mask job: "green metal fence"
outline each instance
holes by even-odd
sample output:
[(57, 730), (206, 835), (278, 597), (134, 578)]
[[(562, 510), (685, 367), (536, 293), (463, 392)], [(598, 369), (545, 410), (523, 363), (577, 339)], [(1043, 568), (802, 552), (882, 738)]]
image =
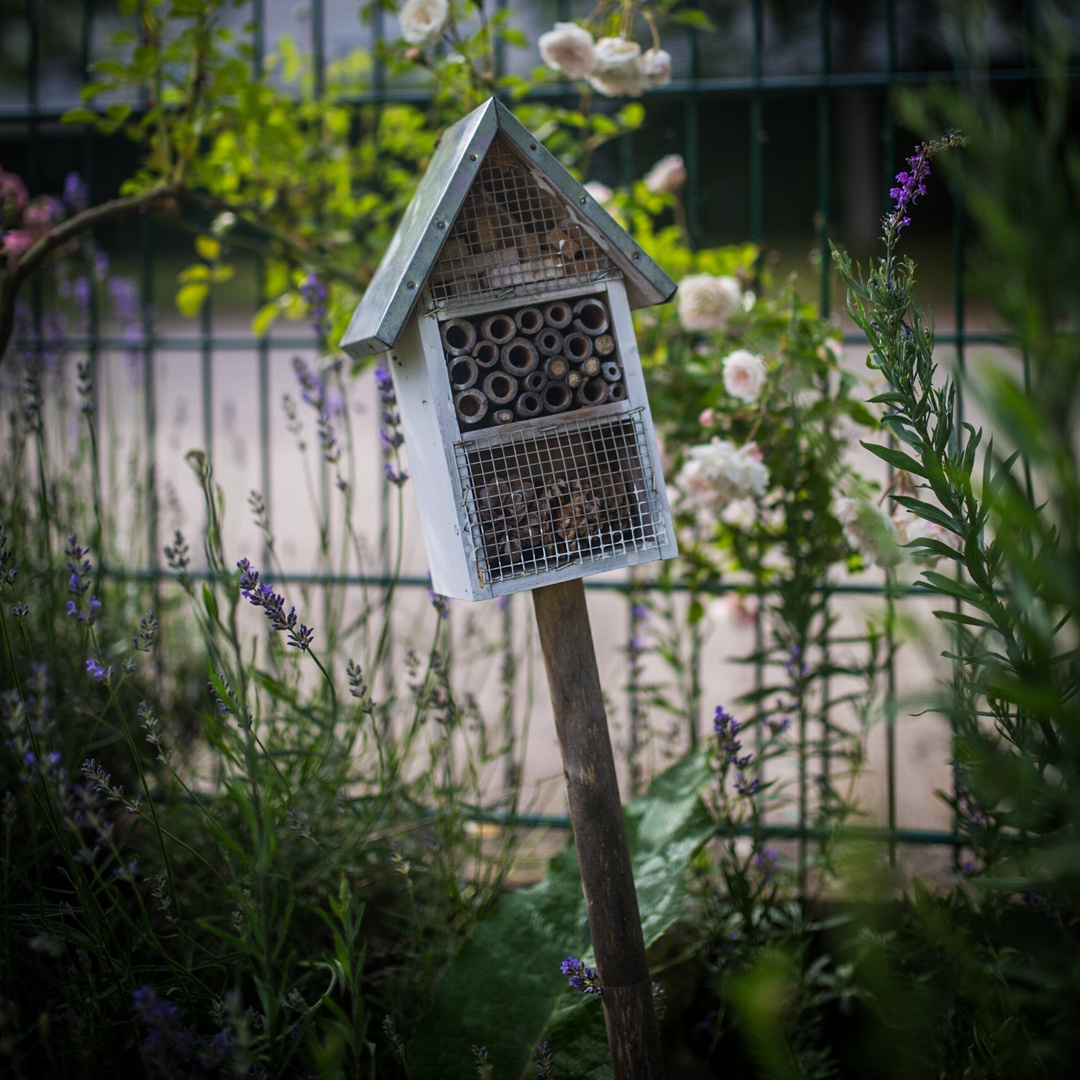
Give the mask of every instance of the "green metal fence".
[[(1035, 26), (1045, 5), (1033, 1), (985, 4), (984, 18), (997, 43), (985, 68), (969, 70), (940, 45), (933, 28), (960, 26), (969, 6), (902, 0), (853, 5), (817, 0), (692, 4), (715, 19), (718, 35), (674, 23), (664, 27), (664, 43), (677, 61), (672, 85), (650, 92), (646, 130), (622, 138), (595, 168), (613, 183), (635, 178), (664, 151), (682, 152), (689, 172), (686, 200), (689, 232), (700, 243), (743, 240), (816, 254), (809, 263), (827, 267), (830, 238), (856, 247), (866, 238), (837, 227), (856, 179), (871, 184), (870, 232), (888, 204), (888, 187), (911, 146), (892, 108), (897, 89), (978, 80), (1023, 101), (1039, 77), (1034, 55)], [(254, 432), (257, 482), (274, 516), (272, 355), (314, 347), (307, 334), (260, 336), (235, 330), (222, 337), (209, 303), (196, 323), (163, 330), (151, 312), (170, 303), (161, 286), (162, 226), (141, 217), (128, 256), (136, 270), (141, 318), (137, 333), (123, 338), (107, 335), (92, 310), (88, 331), (66, 342), (96, 364), (107, 353), (125, 350), (138, 361), (143, 482), (152, 495), (144, 511), (146, 565), (124, 572), (160, 588), (164, 577), (160, 471), (161, 371), (177, 358), (198, 383), (200, 439), (208, 448), (221, 439), (215, 404), (224, 363), (243, 363), (253, 376), (248, 417)], [(25, 66), (0, 82), (0, 164), (23, 175), (32, 194), (56, 190), (68, 170), (80, 171), (96, 200), (109, 194), (117, 179), (112, 160), (115, 149), (93, 133), (59, 124), (81, 77), (89, 78), (106, 9), (92, 0), (58, 4), (26, 0), (1, 12), (4, 29), (25, 35)], [(1001, 340), (972, 322), (964, 286), (965, 226), (957, 192), (927, 212), (935, 254), (948, 260), (944, 297), (955, 329), (938, 335), (963, 369), (970, 347)], [(953, 832), (901, 828), (897, 819), (898, 763), (894, 729), (885, 737), (887, 807), (883, 826), (853, 830), (857, 835), (882, 840), (894, 856), (898, 844), (956, 845)], [(302, 31), (313, 56), (317, 94), (345, 11), (354, 22), (356, 5), (311, 0)], [(253, 23), (254, 64), (261, 65), (283, 4), (253, 0), (245, 13)], [(357, 105), (423, 98), (423, 88), (395, 84), (376, 61), (370, 91)], [(527, 6), (538, 26), (587, 13), (589, 7), (563, 2)], [(390, 39), (397, 33), (393, 18), (375, 6), (365, 43)], [(815, 839), (806, 822), (771, 826), (772, 835), (796, 839), (802, 851)], [(851, 105), (861, 117), (865, 153), (856, 159), (849, 155)], [(818, 301), (825, 316), (837, 308), (828, 273), (818, 274)], [(54, 21), (59, 15), (78, 30), (58, 55)], [(640, 688), (631, 677), (623, 710), (641, 720)], [(832, 585), (833, 597), (879, 592), (874, 586)], [(385, 586), (389, 566), (366, 578), (348, 577), (344, 583)], [(66, 92), (49, 91), (58, 64), (70, 72)], [(389, 499), (383, 486), (379, 528), (386, 537)], [(255, 267), (252, 312), (262, 302), (260, 275)], [(627, 638), (638, 633), (628, 592)], [(567, 87), (547, 87), (544, 92), (571, 100)], [(426, 588), (423, 577), (409, 577), (401, 585)], [(291, 583), (311, 582), (299, 571), (284, 578)], [(624, 585), (592, 582), (593, 589), (626, 589)], [(512, 631), (509, 610), (502, 617), (507, 642)], [(804, 771), (810, 767), (806, 746), (799, 748)], [(523, 63), (502, 51), (502, 64)]]

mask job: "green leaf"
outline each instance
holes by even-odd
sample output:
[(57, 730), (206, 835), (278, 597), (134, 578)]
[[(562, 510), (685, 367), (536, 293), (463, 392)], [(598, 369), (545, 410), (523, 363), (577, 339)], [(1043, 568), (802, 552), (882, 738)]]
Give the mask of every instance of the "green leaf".
[(66, 124), (96, 123), (100, 116), (94, 111), (85, 107), (77, 107), (68, 110), (61, 116), (61, 123)]
[(700, 31), (711, 32), (715, 31), (714, 25), (706, 13), (695, 9), (682, 9), (669, 16), (672, 20)]
[(924, 478), (926, 474), (921, 463), (909, 455), (897, 449), (860, 440), (860, 444), (871, 453), (895, 468)]
[[(468, 1048), (474, 1043), (487, 1046), (496, 1078), (519, 1078), (525, 1073), (533, 1047), (549, 1031), (559, 1030), (559, 1074), (597, 1078), (611, 1076), (600, 1002), (570, 996), (559, 964), (569, 955), (582, 956), (588, 948), (588, 928), (575, 848), (569, 847), (554, 858), (542, 883), (503, 898), (490, 917), (480, 925), (434, 986), (433, 1005), (406, 1049), (413, 1075), (451, 1080), (470, 1080), (475, 1074)], [(646, 796), (633, 801), (624, 809), (646, 945), (654, 941), (683, 913), (686, 900), (686, 876), (691, 860), (713, 831), (713, 822), (699, 796), (711, 775), (701, 751), (656, 778)]]
[(192, 317), (198, 313), (206, 299), (209, 292), (209, 286), (204, 283), (189, 283), (181, 286), (176, 295), (176, 304), (179, 311), (186, 317)]
[(194, 242), (196, 250), (200, 256), (208, 261), (213, 262), (219, 258), (221, 251), (221, 242), (212, 237), (204, 235), (200, 235), (196, 237)]

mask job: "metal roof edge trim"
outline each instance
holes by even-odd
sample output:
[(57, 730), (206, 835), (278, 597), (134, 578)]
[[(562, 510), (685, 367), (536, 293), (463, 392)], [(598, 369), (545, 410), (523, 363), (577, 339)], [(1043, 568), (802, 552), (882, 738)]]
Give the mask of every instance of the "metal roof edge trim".
[(446, 129), (387, 249), (353, 315), (340, 346), (353, 358), (362, 359), (393, 348), (421, 293), (422, 287), (450, 232), (450, 227), (499, 128), (492, 99)]

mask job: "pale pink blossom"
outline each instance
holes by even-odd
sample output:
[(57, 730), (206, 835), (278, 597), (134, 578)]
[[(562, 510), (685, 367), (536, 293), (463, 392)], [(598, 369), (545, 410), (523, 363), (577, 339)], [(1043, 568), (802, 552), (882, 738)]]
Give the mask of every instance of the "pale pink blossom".
[(739, 309), (742, 295), (738, 281), (733, 277), (699, 274), (686, 276), (679, 284), (678, 316), (686, 330), (712, 332), (724, 329), (730, 316)]
[(541, 35), (538, 42), (541, 58), (549, 67), (566, 75), (571, 78), (582, 78), (589, 74), (594, 66), (594, 45), (592, 36), (587, 30), (573, 23), (565, 22), (556, 22), (552, 30)]
[(715, 426), (717, 419), (717, 413), (712, 407), (708, 407), (699, 414), (699, 422), (702, 427), (709, 428)]
[(0, 209), (9, 211), (14, 210), (21, 210), (26, 204), (29, 198), (26, 186), (21, 177), (16, 174), (8, 172), (0, 168)]
[(749, 443), (740, 448), (729, 441), (714, 437), (709, 443), (691, 447), (685, 463), (674, 480), (686, 497), (704, 511), (718, 515), (731, 500), (750, 496), (762, 496), (767, 491), (770, 479), (767, 467), (762, 463), (760, 451), (754, 443)]
[(645, 176), (643, 181), (647, 189), (654, 193), (673, 193), (679, 191), (685, 184), (687, 175), (683, 159), (679, 154), (669, 154), (657, 161)]
[(834, 508), (835, 516), (843, 527), (844, 536), (850, 546), (870, 565), (876, 564), (886, 568), (896, 567), (903, 557), (903, 551), (900, 545), (900, 538), (896, 525), (878, 506), (863, 499), (841, 498), (836, 501)]
[(609, 203), (612, 199), (614, 193), (610, 187), (598, 181), (591, 181), (583, 185), (585, 190), (597, 203), (603, 205)]
[(27, 250), (37, 239), (35, 233), (25, 229), (3, 231), (0, 235), (2, 239), (0, 249), (11, 256), (18, 255)]
[(671, 56), (666, 50), (654, 47), (643, 53), (642, 64), (647, 85), (652, 88), (670, 83), (672, 77), (673, 65)]
[(435, 44), (441, 37), (450, 17), (450, 10), (448, 0), (406, 0), (398, 16), (402, 37), (412, 45), (422, 48)]
[(647, 86), (647, 80), (639, 43), (620, 37), (607, 37), (596, 42), (593, 52), (594, 64), (587, 77), (590, 84), (600, 93), (610, 97), (623, 96), (639, 96)]
[(741, 349), (728, 354), (722, 361), (723, 379), (725, 390), (731, 396), (745, 402), (752, 402), (758, 399), (767, 381), (767, 374), (763, 358), (747, 350)]
[[(900, 543), (909, 544), (919, 539), (930, 539), (943, 544), (954, 551), (959, 551), (962, 543), (961, 538), (938, 523), (929, 521), (907, 512), (892, 519), (898, 530)], [(927, 566), (935, 566), (942, 556), (926, 547), (915, 547), (907, 550), (906, 554), (914, 560)]]

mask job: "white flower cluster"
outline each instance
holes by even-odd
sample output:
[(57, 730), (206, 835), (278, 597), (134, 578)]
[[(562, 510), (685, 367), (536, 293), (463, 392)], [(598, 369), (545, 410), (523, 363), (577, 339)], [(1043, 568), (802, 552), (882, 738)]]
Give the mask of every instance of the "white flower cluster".
[(841, 498), (835, 502), (834, 512), (837, 519), (843, 527), (844, 536), (851, 548), (862, 556), (868, 564), (891, 568), (899, 564), (903, 557), (899, 534), (895, 524), (880, 507), (863, 499)]
[(406, 0), (398, 16), (402, 37), (413, 46), (424, 48), (435, 44), (440, 38), (449, 20), (450, 9), (448, 0)]
[(653, 47), (643, 53), (639, 44), (622, 37), (606, 37), (595, 41), (588, 31), (574, 23), (556, 22), (552, 30), (541, 35), (538, 42), (541, 58), (551, 68), (573, 78), (585, 78), (598, 92), (607, 96), (639, 96), (646, 89), (667, 84), (671, 80), (672, 66), (671, 57), (664, 49)]
[(714, 437), (710, 442), (689, 448), (687, 460), (675, 478), (675, 483), (684, 494), (701, 509), (718, 515), (731, 500), (750, 496), (763, 496), (768, 489), (770, 479), (767, 467), (762, 463), (760, 451), (754, 443), (748, 443), (742, 447), (737, 447), (730, 441)]
[(685, 330), (712, 332), (724, 329), (730, 316), (742, 305), (742, 291), (738, 281), (734, 277), (705, 274), (688, 275), (679, 282), (678, 295), (678, 316)]
[(925, 520), (905, 511), (896, 517), (890, 518), (877, 506), (864, 500), (841, 498), (835, 503), (834, 512), (844, 529), (844, 535), (850, 546), (864, 558), (868, 564), (892, 568), (906, 558), (927, 566), (935, 566), (941, 556), (927, 548), (917, 547), (904, 550), (904, 545), (919, 539), (932, 539), (956, 551), (960, 550), (961, 538), (939, 524)]

